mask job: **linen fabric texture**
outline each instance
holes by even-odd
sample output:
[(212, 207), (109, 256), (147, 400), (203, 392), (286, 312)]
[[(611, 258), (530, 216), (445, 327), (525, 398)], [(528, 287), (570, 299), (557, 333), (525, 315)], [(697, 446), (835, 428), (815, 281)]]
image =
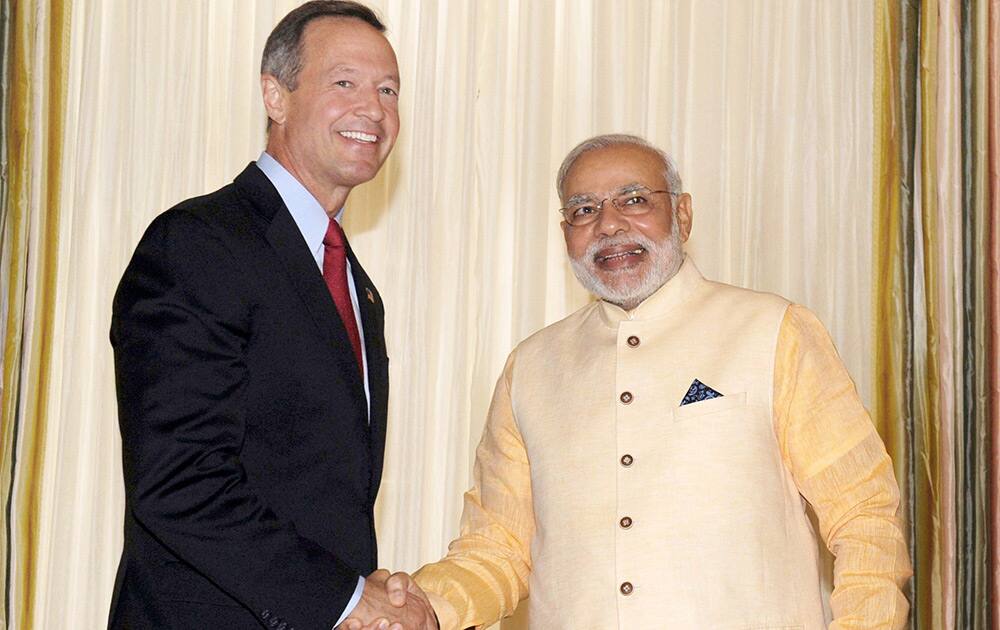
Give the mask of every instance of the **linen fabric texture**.
[[(527, 617), (530, 628), (901, 628), (909, 610), (901, 588), (911, 571), (897, 516), (898, 493), (891, 462), (822, 324), (807, 310), (777, 297), (704, 280), (689, 257), (676, 276), (630, 313), (606, 302), (593, 303), (530, 337), (514, 348), (499, 379), (474, 467), (474, 485), (466, 495), (459, 535), (442, 561), (421, 568), (415, 579), (429, 593), (444, 630), (487, 625), (509, 614), (529, 595)], [(807, 500), (817, 514), (821, 537), (835, 556), (835, 587), (828, 601), (834, 620), (826, 618), (816, 536), (806, 512)], [(710, 384), (724, 396), (679, 406), (694, 378)]]

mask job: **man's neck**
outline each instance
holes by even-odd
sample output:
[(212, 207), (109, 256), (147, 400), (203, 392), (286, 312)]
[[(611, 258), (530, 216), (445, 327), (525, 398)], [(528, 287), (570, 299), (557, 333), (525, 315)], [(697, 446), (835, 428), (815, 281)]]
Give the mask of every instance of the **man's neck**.
[(303, 185), (322, 207), (328, 216), (332, 218), (345, 206), (347, 198), (352, 188), (343, 186), (337, 186), (331, 187), (323, 185), (319, 178), (313, 177), (308, 169), (281, 145), (274, 145), (270, 142), (265, 150), (272, 157), (293, 177)]

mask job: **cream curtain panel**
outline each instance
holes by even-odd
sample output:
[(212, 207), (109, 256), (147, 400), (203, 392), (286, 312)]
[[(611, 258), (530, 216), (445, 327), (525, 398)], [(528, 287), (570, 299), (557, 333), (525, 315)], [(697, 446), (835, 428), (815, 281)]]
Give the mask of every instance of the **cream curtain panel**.
[[(828, 325), (867, 402), (871, 389), (872, 96), (873, 6), (866, 0), (807, 2), (776, 0), (377, 0), (403, 71), (402, 136), (379, 178), (352, 193), (345, 223), (353, 245), (385, 298), (392, 385), (386, 467), (378, 509), (381, 564), (409, 571), (439, 556), (457, 528), (460, 507), (493, 384), (513, 344), (587, 302), (566, 264), (553, 181), (561, 157), (577, 142), (599, 132), (630, 132), (644, 135), (676, 156), (694, 203), (694, 234), (688, 248), (707, 277), (777, 292), (811, 307)], [(53, 355), (42, 385), (49, 396), (46, 417), (25, 417), (22, 422), (43, 424), (37, 506), (12, 503), (12, 531), (34, 530), (32, 553), (11, 556), (8, 620), (24, 619), (23, 628), (100, 627), (106, 618), (121, 541), (123, 498), (111, 352), (107, 337), (113, 291), (135, 244), (151, 218), (174, 203), (225, 184), (264, 147), (266, 125), (258, 88), (259, 55), (270, 28), (298, 2), (287, 0), (75, 0), (71, 10), (59, 224)], [(31, 458), (21, 457), (13, 464), (15, 489), (20, 469)], [(34, 598), (19, 592), (30, 573)]]

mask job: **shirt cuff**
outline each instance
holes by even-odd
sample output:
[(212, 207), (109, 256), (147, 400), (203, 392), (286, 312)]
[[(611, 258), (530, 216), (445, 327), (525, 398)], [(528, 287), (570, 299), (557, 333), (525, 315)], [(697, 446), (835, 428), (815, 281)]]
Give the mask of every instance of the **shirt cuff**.
[(360, 601), (365, 587), (365, 580), (363, 576), (359, 576), (358, 583), (353, 595), (347, 604), (343, 612), (334, 625), (334, 629), (342, 623), (351, 613)]

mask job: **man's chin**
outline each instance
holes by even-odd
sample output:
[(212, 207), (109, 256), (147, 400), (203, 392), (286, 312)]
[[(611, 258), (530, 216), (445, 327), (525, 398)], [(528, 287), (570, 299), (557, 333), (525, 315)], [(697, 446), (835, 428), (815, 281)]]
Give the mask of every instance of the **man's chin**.
[(340, 184), (352, 187), (360, 185), (373, 179), (378, 174), (379, 166), (365, 164), (365, 165), (356, 164), (349, 168), (343, 168), (339, 169), (338, 179)]
[(590, 291), (603, 300), (630, 309), (645, 297), (644, 293), (647, 282), (646, 274), (638, 273), (634, 268), (611, 271), (600, 270), (590, 267), (590, 282), (583, 282), (583, 279), (578, 277)]
[(593, 276), (607, 293), (617, 295), (630, 295), (642, 289), (649, 275), (642, 270), (633, 267), (625, 269), (611, 270), (592, 269)]

